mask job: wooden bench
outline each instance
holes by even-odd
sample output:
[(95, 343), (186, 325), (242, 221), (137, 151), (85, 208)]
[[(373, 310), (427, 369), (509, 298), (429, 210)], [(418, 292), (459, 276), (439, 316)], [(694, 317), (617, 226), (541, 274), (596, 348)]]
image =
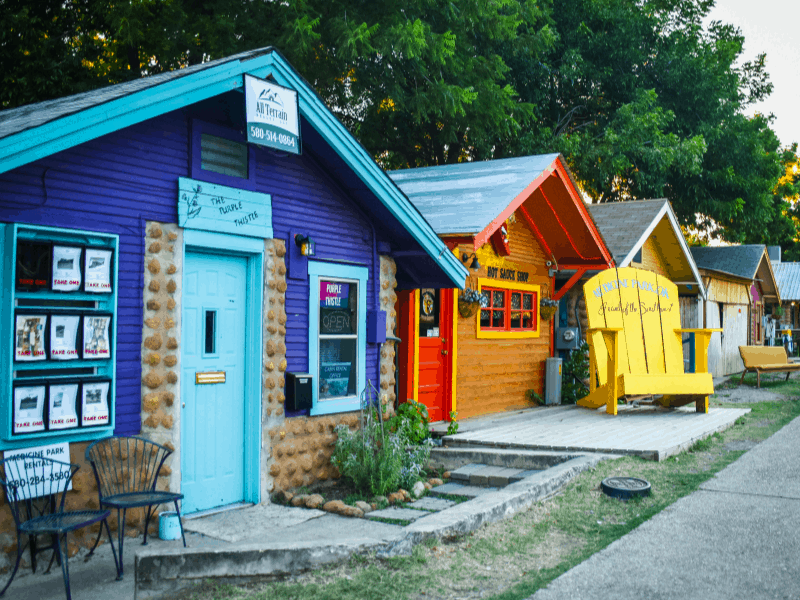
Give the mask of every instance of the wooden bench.
[(745, 367), (739, 384), (743, 382), (744, 377), (747, 372), (756, 372), (757, 376), (757, 387), (760, 388), (760, 377), (762, 373), (766, 373), (787, 372), (786, 379), (787, 381), (792, 372), (800, 370), (800, 364), (790, 363), (784, 347), (782, 346), (769, 347), (765, 346), (739, 346), (739, 351)]
[[(631, 268), (604, 270), (585, 284), (584, 289), (589, 324), (588, 341), (590, 348), (590, 394), (577, 404), (596, 409), (605, 404), (607, 414), (617, 415), (617, 401), (620, 397), (636, 395), (663, 395), (655, 401), (666, 407), (676, 407), (695, 402), (697, 412), (708, 413), (708, 395), (714, 393), (712, 377), (708, 370), (708, 349), (711, 333), (722, 329), (681, 329), (677, 286), (669, 280), (652, 272)], [(684, 373), (682, 333), (693, 333), (695, 338), (696, 373)]]

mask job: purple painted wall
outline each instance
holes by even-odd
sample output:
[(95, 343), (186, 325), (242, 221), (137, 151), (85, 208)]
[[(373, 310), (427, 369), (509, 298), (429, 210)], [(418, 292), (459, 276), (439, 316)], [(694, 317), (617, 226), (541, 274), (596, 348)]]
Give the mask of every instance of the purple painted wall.
[[(190, 120), (184, 112), (176, 111), (84, 144), (0, 175), (0, 220), (113, 233), (120, 235), (117, 343), (117, 434), (139, 433), (141, 422), (141, 340), (143, 316), (144, 221), (177, 222), (177, 177), (191, 177)], [(290, 228), (308, 232), (317, 242), (317, 260), (344, 260), (370, 267), (368, 306), (378, 277), (372, 273), (372, 228), (306, 149), (303, 156), (282, 155), (262, 148), (256, 149), (256, 190), (272, 195), (274, 237), (286, 239)], [(286, 297), (288, 371), (307, 371), (308, 284), (289, 279)], [(378, 346), (367, 344), (367, 378), (378, 381)]]

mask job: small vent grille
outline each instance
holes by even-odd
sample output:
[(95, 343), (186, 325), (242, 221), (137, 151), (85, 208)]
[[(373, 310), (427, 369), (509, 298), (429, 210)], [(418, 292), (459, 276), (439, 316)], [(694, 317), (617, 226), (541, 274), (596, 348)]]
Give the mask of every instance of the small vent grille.
[(239, 178), (248, 179), (248, 148), (245, 144), (206, 134), (201, 134), (201, 169)]

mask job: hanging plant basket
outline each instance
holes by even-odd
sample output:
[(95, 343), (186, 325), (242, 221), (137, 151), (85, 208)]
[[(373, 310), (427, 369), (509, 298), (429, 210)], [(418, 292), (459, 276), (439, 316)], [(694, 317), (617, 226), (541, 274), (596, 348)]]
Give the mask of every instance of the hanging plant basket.
[(554, 300), (548, 299), (542, 299), (540, 303), (540, 316), (542, 320), (548, 320), (553, 317), (557, 310), (558, 306), (558, 302)]
[(472, 317), (476, 314), (479, 307), (479, 303), (475, 302), (468, 302), (459, 300), (458, 305), (458, 310), (461, 317), (466, 318)]

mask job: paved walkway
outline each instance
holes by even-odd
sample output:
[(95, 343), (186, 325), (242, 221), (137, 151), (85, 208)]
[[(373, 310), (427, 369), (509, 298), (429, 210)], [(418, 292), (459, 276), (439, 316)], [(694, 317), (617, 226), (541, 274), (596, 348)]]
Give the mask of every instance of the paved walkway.
[(576, 406), (560, 406), (551, 408), (518, 413), (514, 418), (491, 422), (492, 426), (445, 437), (444, 443), (451, 446), (480, 446), (573, 452), (595, 452), (638, 455), (648, 459), (661, 460), (685, 450), (698, 440), (730, 426), (750, 409), (711, 408), (708, 414), (694, 412), (694, 407), (670, 410), (650, 406), (636, 407), (621, 407), (617, 416), (607, 415), (604, 410), (590, 410)]
[(566, 573), (532, 596), (530, 600), (595, 599), (635, 600), (688, 599), (750, 600), (763, 598), (800, 599), (800, 421), (799, 417), (702, 485), (700, 490), (683, 498), (636, 529)]

